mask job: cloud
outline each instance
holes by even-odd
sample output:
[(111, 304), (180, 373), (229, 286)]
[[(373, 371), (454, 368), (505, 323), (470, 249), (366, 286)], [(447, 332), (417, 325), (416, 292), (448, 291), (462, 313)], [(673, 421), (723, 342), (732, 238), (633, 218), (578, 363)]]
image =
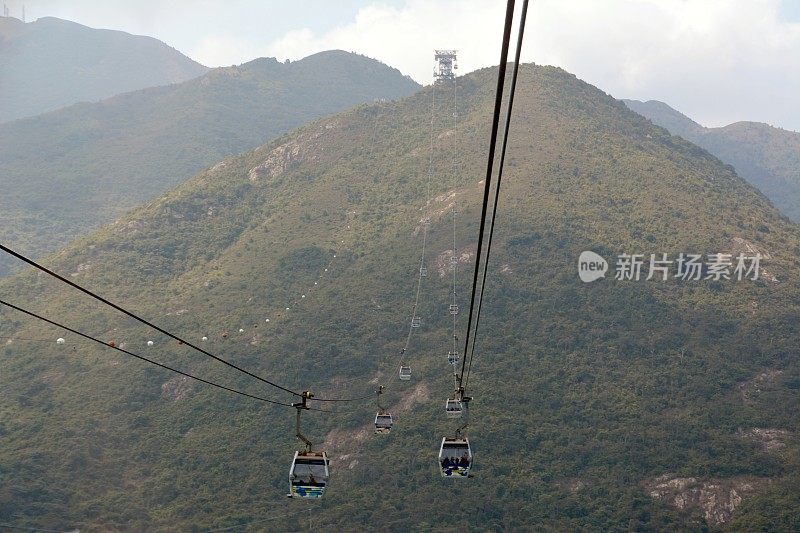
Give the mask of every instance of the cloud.
[[(661, 99), (704, 125), (717, 126), (740, 120), (762, 121), (800, 131), (800, 24), (781, 19), (781, 0), (536, 0), (531, 3), (523, 60), (560, 66), (619, 98)], [(504, 3), (487, 0), (410, 0), (400, 7), (374, 3), (360, 9), (352, 22), (318, 33), (303, 27), (288, 32), (264, 48), (264, 55), (295, 59), (323, 50), (337, 48), (373, 56), (425, 83), (431, 80), (433, 48), (458, 48), (461, 73), (498, 63)]]
[(470, 70), (498, 63), (500, 38), (496, 28), (501, 26), (504, 12), (501, 3), (487, 0), (445, 1), (434, 2), (417, 0), (410, 0), (401, 8), (376, 3), (360, 9), (352, 22), (318, 34), (306, 28), (290, 31), (267, 48), (269, 54), (281, 58), (298, 59), (319, 51), (335, 48), (362, 53), (396, 67), (421, 82), (430, 82), (433, 67), (432, 50), (436, 48), (455, 48), (460, 50), (462, 70)]
[(187, 54), (195, 60), (204, 65), (219, 66), (226, 66), (238, 64), (247, 61), (242, 58), (254, 58), (260, 55), (258, 50), (247, 44), (235, 38), (219, 36), (205, 37), (192, 49)]

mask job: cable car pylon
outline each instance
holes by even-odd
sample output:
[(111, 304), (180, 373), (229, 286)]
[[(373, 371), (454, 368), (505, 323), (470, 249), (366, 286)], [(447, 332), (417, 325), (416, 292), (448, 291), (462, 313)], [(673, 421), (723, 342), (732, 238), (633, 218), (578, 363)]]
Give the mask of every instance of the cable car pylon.
[(296, 408), (296, 438), (303, 442), (306, 450), (295, 452), (289, 474), (289, 492), (287, 496), (291, 498), (298, 497), (309, 499), (317, 499), (322, 497), (330, 477), (329, 460), (326, 452), (312, 452), (313, 444), (301, 431), (301, 412), (309, 409), (307, 402), (314, 397), (310, 391), (303, 391), (300, 402), (291, 405)]

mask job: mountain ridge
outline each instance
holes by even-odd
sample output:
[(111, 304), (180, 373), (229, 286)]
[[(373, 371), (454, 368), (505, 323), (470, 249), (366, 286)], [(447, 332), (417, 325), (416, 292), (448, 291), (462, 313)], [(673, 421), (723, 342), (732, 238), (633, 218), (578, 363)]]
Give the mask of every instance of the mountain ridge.
[(149, 87), (182, 82), (201, 75), (208, 69), (160, 41), (151, 37), (135, 35), (115, 30), (94, 29), (77, 23), (52, 17), (43, 17), (27, 24), (8, 16), (0, 19), (0, 67), (3, 73), (4, 89), (0, 97), (0, 123), (40, 114), (84, 101), (97, 101), (117, 94)]
[(679, 135), (705, 149), (723, 161), (731, 165), (746, 179), (765, 194), (784, 213), (795, 222), (800, 221), (800, 133), (753, 121), (741, 121), (717, 128), (705, 128), (662, 102), (653, 100), (645, 102), (633, 100), (623, 100), (629, 107), (675, 135)]
[[(0, 198), (0, 239), (36, 256), (60, 247), (73, 238), (112, 220), (137, 204), (149, 200), (225, 156), (243, 151), (312, 119), (373, 99), (403, 97), (420, 87), (397, 70), (370, 58), (341, 51), (328, 51), (286, 64), (272, 59), (255, 60), (244, 65), (215, 69), (198, 78), (170, 86), (153, 87), (118, 95), (97, 103), (83, 103), (39, 116), (0, 125), (0, 183), (9, 193)], [(0, 258), (0, 275), (7, 274), (10, 263)]]

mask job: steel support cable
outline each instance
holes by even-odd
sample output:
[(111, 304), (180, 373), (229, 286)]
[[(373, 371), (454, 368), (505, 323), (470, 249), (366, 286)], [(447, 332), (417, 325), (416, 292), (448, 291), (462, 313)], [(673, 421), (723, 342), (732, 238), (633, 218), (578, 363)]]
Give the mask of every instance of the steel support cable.
[(15, 530), (26, 531), (38, 532), (49, 533), (73, 533), (76, 529), (66, 530), (58, 530), (38, 528), (35, 527), (21, 526), (5, 523), (0, 523), (0, 528), (15, 529)]
[(13, 342), (20, 341), (35, 342), (39, 342), (51, 344), (54, 343), (53, 339), (43, 339), (29, 338), (10, 336), (0, 336), (0, 339), (5, 339)]
[[(370, 161), (374, 160), (376, 145), (378, 120), (379, 118), (379, 113), (376, 113), (373, 125), (373, 132), (371, 145), (372, 149), (372, 152), (370, 156)], [(386, 385), (379, 385), (378, 390), (374, 391), (369, 395), (363, 398), (374, 398), (376, 394), (378, 395), (377, 399), (378, 409), (380, 413), (385, 411), (381, 405), (380, 396), (388, 388), (388, 384)], [(377, 372), (380, 373), (387, 363), (389, 358), (387, 353), (384, 356), (379, 358), (379, 362), (377, 366)], [(393, 112), (393, 106), (389, 111), (390, 117)], [(391, 118), (386, 122), (390, 123), (392, 122)]]
[[(369, 394), (358, 398), (347, 398), (343, 399), (339, 398), (332, 399), (324, 398), (314, 398), (314, 400), (324, 402), (344, 402), (365, 400), (375, 398), (375, 394), (379, 391), (374, 391)], [(375, 147), (377, 144), (378, 120), (380, 118), (380, 114), (376, 112), (372, 128), (372, 137), (370, 155), (370, 160), (375, 156)], [(378, 365), (378, 373), (388, 363), (388, 356), (385, 356), (380, 359)], [(389, 388), (388, 384), (379, 386), (380, 394), (384, 393)], [(379, 406), (379, 411), (385, 410), (380, 407), (380, 400), (378, 400)]]
[(493, 235), (498, 207), (498, 203), (510, 128), (515, 91), (520, 63), (521, 50), (526, 22), (528, 0), (523, 0), (513, 69), (512, 74), (504, 133), (498, 169), (497, 181), (489, 230), (483, 274), (480, 291), (472, 344), (466, 378), (464, 382), (464, 390), (468, 386), (474, 354), (477, 335), (480, 321), (483, 297), (485, 288)]
[(320, 398), (314, 397), (311, 401), (328, 402), (353, 402), (366, 400), (374, 398), (374, 392), (367, 395), (351, 398)]
[[(292, 404), (280, 402), (243, 392), (205, 379), (177, 369), (132, 352), (92, 336), (23, 308), (1, 299), (0, 304), (39, 320), (106, 347), (113, 349), (164, 369), (192, 379), (232, 393), (267, 403), (289, 407), (294, 407)], [(329, 412), (321, 409), (311, 408), (311, 410)]]
[[(136, 320), (189, 347), (213, 359), (271, 386), (288, 393), (302, 397), (302, 393), (296, 392), (259, 376), (221, 358), (178, 336), (173, 334), (158, 326), (87, 289), (56, 273), (0, 243), (0, 249), (57, 279)], [(319, 398), (314, 400), (333, 402), (358, 401), (373, 397), (370, 395), (358, 398), (333, 399)]]
[(430, 190), (434, 165), (433, 161), (434, 152), (436, 87), (435, 81), (432, 90), (431, 107), (430, 149), (428, 171), (427, 171), (425, 212), (422, 227), (423, 235), (421, 257), (418, 271), (416, 292), (412, 315), (412, 322), (409, 326), (408, 333), (404, 347), (401, 352), (401, 358), (400, 363), (402, 367), (405, 360), (405, 355), (409, 347), (413, 333), (414, 327), (414, 322), (417, 317), (423, 275), (422, 274), (425, 263), (425, 256), (428, 230), (430, 222), (429, 218), (430, 202)]
[[(452, 173), (453, 200), (452, 215), (453, 243), (451, 260), (451, 264), (453, 272), (452, 279), (452, 303), (451, 312), (453, 325), (452, 332), (452, 348), (453, 358), (458, 353), (457, 322), (458, 315), (453, 311), (457, 308), (457, 208), (455, 192), (457, 190), (458, 178), (458, 138), (457, 134), (458, 116), (457, 93), (457, 77), (453, 78), (453, 148)], [(454, 359), (452, 365), (454, 384), (454, 390), (458, 389), (458, 383), (457, 360)]]
[(175, 340), (182, 343), (211, 358), (271, 386), (283, 391), (300, 397), (302, 393), (291, 390), (259, 376), (221, 358), (201, 348), (186, 340), (179, 337), (141, 317), (81, 286), (28, 258), (1, 244), (0, 249), (47, 274), (97, 300)]
[(501, 110), (511, 30), (513, 19), (515, 0), (507, 0), (507, 6), (501, 50), (500, 61), (497, 80), (495, 104), (490, 140), (481, 217), (471, 295), (468, 321), (462, 360), (462, 367), (459, 379), (459, 388), (463, 387), (464, 374), (466, 367), (466, 355), (468, 351), (478, 279), (488, 206), (494, 160), (495, 155)]

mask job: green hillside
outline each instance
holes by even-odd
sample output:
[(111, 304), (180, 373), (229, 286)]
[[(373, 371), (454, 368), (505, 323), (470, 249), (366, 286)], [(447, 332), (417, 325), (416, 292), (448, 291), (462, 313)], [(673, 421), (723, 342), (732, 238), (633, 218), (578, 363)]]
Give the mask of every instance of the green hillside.
[[(480, 207), (496, 67), (459, 78), (458, 146), (461, 166), (453, 189), (450, 169), (453, 145), (451, 92), (437, 91), (430, 237), (420, 313), (424, 321), (409, 350), (414, 380), (400, 383), (394, 376), (411, 312), (425, 194), (432, 87), (397, 102), (369, 104), (311, 123), (247, 154), (228, 158), (166, 194), (45, 260), (51, 267), (193, 340), (208, 336), (207, 346), (239, 364), (295, 389), (311, 388), (319, 396), (358, 396), (384, 381), (396, 424), (391, 436), (376, 438), (370, 430), (375, 404), (327, 404), (336, 414), (308, 413), (305, 428), (333, 456), (333, 477), (323, 501), (313, 504), (285, 499), (287, 472), (296, 443), (292, 410), (225, 394), (83, 342), (5, 309), (0, 310), (0, 337), (9, 338), (0, 358), (0, 516), (15, 526), (88, 531), (320, 530), (516, 530), (577, 531), (797, 530), (800, 507), (798, 311), (800, 232), (751, 186), (703, 150), (651, 124), (616, 100), (558, 68), (522, 67), (482, 324), (470, 386), (474, 478), (458, 484), (440, 478), (435, 461), (439, 440), (456, 426), (442, 415), (450, 387), (446, 354), (450, 336), (448, 256), (451, 244), (450, 203), (458, 205), (459, 299), (466, 308)], [(45, 277), (26, 271), (0, 283), (0, 296), (210, 379), (283, 401), (292, 400), (101, 308)], [(619, 253), (735, 253), (745, 248), (765, 254), (760, 281), (617, 281), (612, 276), (585, 285), (576, 276), (577, 257), (591, 249), (611, 260)]]
[(29, 23), (10, 17), (0, 17), (0, 69), (2, 73), (3, 89), (0, 93), (0, 123), (40, 114), (80, 102), (97, 101), (117, 94), (154, 86), (181, 82), (204, 74), (208, 69), (160, 41), (150, 37), (133, 35), (120, 31), (90, 28), (77, 23), (52, 17), (44, 17)]
[(633, 100), (624, 100), (630, 108), (670, 131), (704, 148), (724, 162), (733, 166), (739, 174), (760, 190), (787, 216), (795, 222), (800, 222), (800, 133), (756, 122), (739, 122), (718, 128), (705, 128), (663, 103), (656, 101), (641, 102)]
[[(331, 50), (286, 65), (273, 59), (259, 59), (237, 67), (216, 69), (199, 78), (184, 83), (123, 94), (98, 103), (81, 104), (33, 118), (0, 125), (0, 185), (5, 193), (0, 196), (0, 241), (9, 242), (34, 255), (55, 251), (76, 237), (109, 222), (133, 207), (152, 199), (224, 157), (250, 149), (305, 122), (378, 98), (395, 98), (414, 93), (420, 87), (397, 70), (364, 56)], [(12, 263), (0, 257), (0, 276), (7, 275)]]

